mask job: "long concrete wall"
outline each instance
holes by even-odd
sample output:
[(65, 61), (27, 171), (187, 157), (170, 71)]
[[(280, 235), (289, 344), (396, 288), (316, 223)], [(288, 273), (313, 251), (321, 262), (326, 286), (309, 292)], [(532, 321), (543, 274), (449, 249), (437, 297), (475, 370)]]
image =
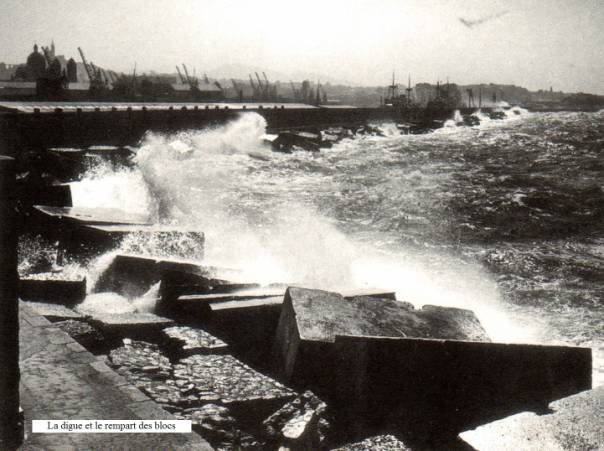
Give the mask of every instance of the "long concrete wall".
[(21, 152), (29, 150), (41, 150), (51, 147), (83, 147), (93, 145), (112, 145), (117, 146), (136, 145), (147, 131), (164, 132), (200, 128), (224, 123), (248, 112), (258, 113), (266, 119), (269, 129), (277, 130), (287, 128), (314, 127), (320, 128), (335, 125), (361, 125), (371, 118), (378, 119), (387, 117), (387, 111), (358, 108), (320, 108), (273, 106), (256, 105), (236, 108), (217, 104), (211, 106), (207, 105), (175, 107), (171, 109), (152, 109), (151, 107), (121, 108), (106, 106), (97, 110), (69, 109), (58, 108), (50, 112), (32, 108), (32, 112), (12, 111), (0, 113), (0, 155), (14, 156)]

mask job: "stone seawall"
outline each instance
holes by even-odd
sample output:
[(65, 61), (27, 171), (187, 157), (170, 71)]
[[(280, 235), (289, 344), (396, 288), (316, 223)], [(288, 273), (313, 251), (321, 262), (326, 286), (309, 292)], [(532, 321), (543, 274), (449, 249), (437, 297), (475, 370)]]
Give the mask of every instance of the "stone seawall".
[(224, 123), (246, 113), (253, 112), (261, 115), (266, 119), (269, 129), (276, 130), (286, 128), (321, 128), (339, 125), (354, 126), (363, 124), (370, 119), (386, 119), (387, 112), (379, 109), (347, 107), (337, 108), (327, 108), (300, 106), (273, 105), (265, 106), (260, 104), (246, 105), (239, 104), (231, 105), (201, 105), (175, 106), (164, 109), (155, 109), (151, 106), (120, 107), (103, 104), (103, 106), (90, 109), (58, 107), (43, 111), (33, 105), (26, 108), (5, 111), (0, 113), (0, 155), (13, 156), (25, 150), (40, 150), (52, 147), (82, 147), (94, 145), (105, 145), (120, 146), (135, 145), (148, 131), (167, 132), (205, 127)]

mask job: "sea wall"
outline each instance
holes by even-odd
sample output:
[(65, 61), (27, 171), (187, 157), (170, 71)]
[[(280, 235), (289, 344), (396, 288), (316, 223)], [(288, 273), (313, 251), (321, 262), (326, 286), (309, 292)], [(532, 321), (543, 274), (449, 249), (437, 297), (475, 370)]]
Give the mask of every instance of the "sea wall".
[(265, 118), (269, 129), (324, 127), (339, 125), (353, 126), (363, 124), (371, 117), (377, 119), (387, 117), (387, 112), (375, 109), (347, 107), (339, 108), (315, 108), (280, 105), (263, 106), (259, 104), (230, 106), (217, 104), (213, 105), (177, 106), (159, 109), (143, 106), (120, 108), (106, 103), (92, 109), (58, 107), (50, 111), (43, 111), (31, 104), (26, 111), (17, 110), (0, 113), (0, 155), (12, 155), (27, 150), (39, 150), (51, 147), (82, 147), (94, 145), (107, 145), (120, 146), (135, 145), (148, 131), (166, 132), (211, 126), (224, 123), (248, 112), (258, 113)]

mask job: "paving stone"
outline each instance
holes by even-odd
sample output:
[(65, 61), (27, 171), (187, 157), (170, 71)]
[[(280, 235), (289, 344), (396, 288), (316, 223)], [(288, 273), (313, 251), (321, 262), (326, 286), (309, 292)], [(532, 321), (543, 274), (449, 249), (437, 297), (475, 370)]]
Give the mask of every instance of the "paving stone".
[(278, 382), (256, 371), (230, 355), (213, 355), (197, 355), (182, 359), (174, 366), (174, 376), (178, 379), (186, 380), (194, 384), (197, 391), (200, 395), (205, 393), (218, 395), (223, 404), (248, 402), (252, 403), (260, 401), (285, 401), (294, 397), (295, 393)]
[(128, 339), (123, 340), (124, 346), (111, 351), (109, 355), (109, 363), (112, 367), (120, 369), (134, 375), (141, 374), (149, 374), (144, 368), (154, 367), (158, 369), (154, 373), (154, 377), (158, 379), (166, 379), (170, 377), (172, 366), (168, 358), (159, 350), (158, 346), (150, 343)]
[[(196, 434), (31, 434), (32, 419), (155, 419), (173, 419), (174, 417), (158, 407), (150, 405), (151, 401), (131, 386), (127, 393), (135, 397), (138, 402), (132, 403), (107, 375), (114, 373), (99, 365), (101, 362), (88, 352), (75, 351), (66, 345), (48, 345), (48, 337), (62, 332), (45, 322), (40, 326), (32, 326), (31, 322), (22, 320), (20, 334), (22, 343), (20, 356), (21, 376), (21, 403), (25, 413), (26, 439), (21, 449), (26, 450), (130, 450), (135, 451), (168, 449), (173, 450), (211, 450), (211, 446)], [(22, 305), (22, 317), (35, 318), (35, 314)], [(80, 360), (89, 360), (86, 364)]]
[(346, 445), (333, 450), (331, 451), (366, 451), (370, 450), (375, 451), (412, 451), (412, 449), (408, 447), (402, 442), (392, 435), (381, 435), (368, 438), (364, 440)]
[(84, 321), (70, 320), (56, 322), (54, 326), (69, 334), (74, 340), (92, 352), (101, 351), (105, 346), (105, 338), (99, 330)]
[(306, 391), (279, 409), (263, 422), (266, 435), (270, 438), (272, 443), (295, 449), (318, 449), (323, 447), (330, 425), (326, 418), (327, 405), (310, 391)]

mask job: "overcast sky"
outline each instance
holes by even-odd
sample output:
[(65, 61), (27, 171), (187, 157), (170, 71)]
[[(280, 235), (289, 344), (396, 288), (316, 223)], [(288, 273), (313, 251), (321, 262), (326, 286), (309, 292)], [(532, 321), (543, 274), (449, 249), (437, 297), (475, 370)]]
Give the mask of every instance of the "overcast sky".
[(121, 71), (131, 71), (136, 61), (139, 72), (151, 70), (173, 72), (175, 64), (185, 62), (200, 73), (228, 64), (241, 64), (287, 73), (299, 71), (319, 73), (357, 84), (386, 85), (394, 68), (402, 80), (411, 72), (413, 82), (447, 80), (463, 84), (480, 82), (511, 83), (534, 89), (539, 88), (604, 94), (604, 0), (357, 0), (171, 0), (0, 0), (0, 61), (15, 63), (24, 61), (34, 42), (47, 45), (54, 38), (58, 53), (77, 58), (77, 46), (83, 47), (87, 57), (99, 65)]

